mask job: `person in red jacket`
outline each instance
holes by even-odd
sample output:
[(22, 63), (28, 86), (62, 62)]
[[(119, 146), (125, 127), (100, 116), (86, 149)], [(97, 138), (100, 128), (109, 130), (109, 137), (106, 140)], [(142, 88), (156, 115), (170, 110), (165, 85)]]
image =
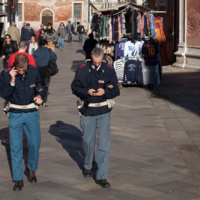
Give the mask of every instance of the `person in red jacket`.
[(29, 64), (27, 65), (31, 65), (36, 66), (36, 65), (34, 57), (26, 52), (27, 47), (27, 43), (23, 40), (19, 42), (19, 47), (18, 45), (19, 51), (11, 55), (8, 61), (8, 67), (9, 67), (13, 66), (15, 61), (15, 57), (19, 54), (24, 54), (28, 57), (29, 61)]

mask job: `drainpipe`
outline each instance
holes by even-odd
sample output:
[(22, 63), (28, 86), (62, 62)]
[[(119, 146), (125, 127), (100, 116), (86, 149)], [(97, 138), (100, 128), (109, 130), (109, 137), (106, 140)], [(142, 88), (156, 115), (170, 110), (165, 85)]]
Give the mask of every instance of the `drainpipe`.
[(185, 31), (185, 36), (184, 51), (183, 55), (184, 59), (183, 68), (185, 68), (186, 63), (186, 59), (187, 45), (186, 44), (187, 40), (185, 39), (187, 39), (186, 34), (187, 36), (187, 7), (186, 9), (187, 5), (186, 7), (187, 0), (184, 0), (184, 4), (185, 8), (184, 6), (185, 17), (184, 22), (185, 20), (185, 25), (184, 29), (185, 27), (184, 33)]
[(90, 0), (88, 0), (88, 34), (90, 31)]

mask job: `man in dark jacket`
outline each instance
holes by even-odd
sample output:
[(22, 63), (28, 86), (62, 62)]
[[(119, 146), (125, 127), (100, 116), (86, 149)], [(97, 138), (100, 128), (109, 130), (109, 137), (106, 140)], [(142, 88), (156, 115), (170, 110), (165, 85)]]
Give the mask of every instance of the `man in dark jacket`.
[(26, 26), (26, 28), (24, 28), (21, 34), (21, 36), (20, 41), (25, 40), (27, 43), (27, 45), (30, 41), (32, 35), (36, 35), (35, 34), (34, 30), (30, 27), (30, 23), (27, 23)]
[(28, 144), (29, 148), (28, 157), (28, 164), (26, 168), (25, 173), (28, 177), (28, 181), (32, 183), (36, 183), (37, 179), (35, 173), (38, 168), (38, 162), (40, 142), (40, 126), (38, 113), (37, 111), (38, 107), (37, 105), (42, 103), (45, 96), (47, 88), (43, 85), (45, 84), (41, 78), (41, 75), (39, 70), (36, 66), (28, 65), (28, 58), (25, 54), (20, 54), (15, 57), (15, 67), (11, 67), (7, 68), (1, 73), (0, 78), (0, 93), (1, 97), (10, 102), (9, 115), (9, 126), (10, 144), (12, 163), (13, 180), (16, 182), (13, 188), (14, 191), (18, 191), (22, 190), (24, 173), (23, 170), (23, 129), (27, 136)]
[(72, 22), (68, 21), (68, 25), (66, 27), (67, 32), (68, 36), (68, 43), (72, 42), (72, 35), (74, 31), (74, 26), (70, 23)]
[(77, 71), (74, 79), (71, 85), (72, 90), (73, 94), (80, 98), (79, 112), (81, 113), (81, 126), (83, 130), (83, 143), (82, 141), (83, 149), (85, 154), (84, 159), (84, 167), (83, 176), (87, 178), (92, 177), (92, 165), (94, 156), (96, 140), (96, 130), (97, 132), (98, 140), (96, 154), (96, 159), (98, 167), (96, 178), (96, 183), (100, 185), (103, 188), (108, 188), (111, 186), (107, 180), (108, 167), (109, 163), (110, 143), (110, 113), (115, 102), (112, 99), (120, 95), (120, 92), (118, 86), (118, 82), (114, 68), (103, 62), (102, 61), (104, 53), (102, 49), (98, 48), (94, 48), (91, 53), (92, 61), (82, 65), (80, 67)]
[(91, 53), (93, 49), (97, 43), (97, 42), (94, 38), (93, 34), (91, 34), (93, 33), (89, 34), (89, 39), (86, 40), (84, 44), (83, 49), (84, 50), (86, 54), (86, 58), (84, 59), (88, 60), (86, 59), (91, 59)]
[(79, 42), (81, 42), (82, 44), (83, 40), (83, 35), (85, 31), (84, 27), (80, 21), (79, 27), (78, 25), (77, 30), (77, 31), (79, 34)]

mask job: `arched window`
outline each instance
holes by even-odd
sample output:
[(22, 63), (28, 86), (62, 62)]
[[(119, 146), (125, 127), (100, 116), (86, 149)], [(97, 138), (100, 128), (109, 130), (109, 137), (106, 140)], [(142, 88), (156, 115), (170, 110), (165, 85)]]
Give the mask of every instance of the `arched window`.
[(53, 27), (53, 12), (51, 10), (47, 9), (43, 11), (42, 14), (42, 25), (43, 23), (46, 27), (48, 23), (51, 23)]

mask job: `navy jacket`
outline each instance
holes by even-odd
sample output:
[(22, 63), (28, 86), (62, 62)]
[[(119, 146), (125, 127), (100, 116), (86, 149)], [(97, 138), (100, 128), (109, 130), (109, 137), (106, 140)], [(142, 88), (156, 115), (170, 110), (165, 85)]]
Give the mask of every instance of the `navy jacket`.
[[(49, 52), (47, 47), (39, 47), (35, 52), (34, 50), (33, 56), (35, 60), (37, 68), (38, 67), (44, 67), (48, 66), (48, 61), (49, 63), (50, 57)], [(55, 60), (57, 60), (57, 55), (50, 49), (51, 54), (51, 58)]]
[(24, 28), (21, 33), (20, 41), (25, 40), (25, 41), (29, 41), (30, 40), (32, 35), (35, 35), (35, 33), (33, 29), (31, 27), (30, 29)]
[[(92, 66), (92, 62), (88, 62), (85, 64), (81, 65), (77, 71), (74, 79), (71, 85), (72, 93), (74, 94), (78, 97), (83, 101), (88, 101), (91, 103), (98, 103), (106, 101), (108, 99), (112, 99), (120, 95), (117, 78), (116, 75), (114, 68), (103, 62), (102, 63), (100, 68), (97, 72)], [(107, 104), (106, 106), (98, 107), (93, 108), (92, 106), (90, 109), (90, 116), (94, 116), (107, 113), (111, 111), (112, 109), (113, 108), (108, 108)], [(89, 89), (93, 89), (96, 91), (101, 88), (105, 89), (105, 93), (104, 95), (100, 97), (96, 97), (88, 95), (88, 91)], [(80, 111), (83, 115), (84, 113), (84, 107), (82, 107)]]
[[(13, 104), (20, 105), (27, 105), (34, 102), (33, 98), (38, 95), (39, 95), (43, 98), (44, 98), (46, 94), (47, 88), (44, 81), (38, 68), (31, 65), (29, 65), (26, 72), (24, 77), (18, 74), (15, 81), (15, 86), (12, 86), (10, 83), (11, 80), (9, 72), (14, 67), (11, 67), (7, 68), (1, 72), (0, 79), (0, 96), (6, 100)], [(26, 109), (28, 110), (10, 108), (9, 112), (18, 112), (16, 113), (23, 112), (29, 112), (36, 111), (36, 109)]]

